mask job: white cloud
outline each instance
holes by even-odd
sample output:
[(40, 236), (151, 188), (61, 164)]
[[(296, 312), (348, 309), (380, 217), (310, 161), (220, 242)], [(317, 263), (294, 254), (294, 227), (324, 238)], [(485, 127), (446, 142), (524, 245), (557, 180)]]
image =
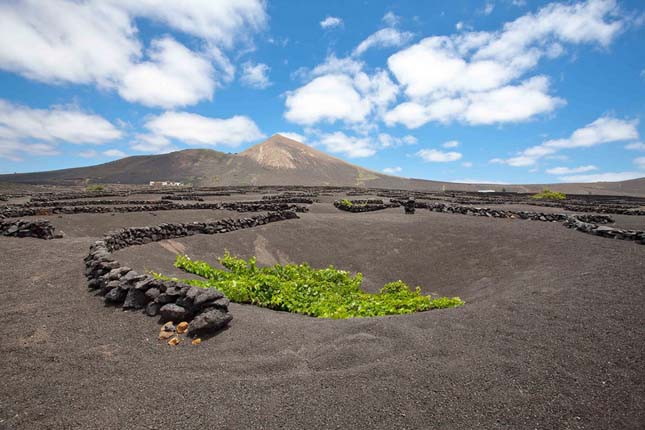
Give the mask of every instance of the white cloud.
[(44, 2), (36, 0), (27, 0), (19, 2), (0, 2), (0, 26), (3, 42), (0, 46), (0, 68), (20, 74), (28, 78), (49, 83), (53, 82), (96, 83), (101, 86), (109, 86), (114, 78), (130, 67), (132, 59), (141, 56), (141, 44), (136, 38), (136, 30), (127, 12), (107, 2), (78, 2), (55, 0)]
[(354, 87), (352, 79), (346, 75), (337, 74), (320, 76), (304, 86), (292, 92), (288, 93), (286, 101), (287, 111), (284, 116), (288, 120), (300, 124), (313, 124), (320, 121), (327, 121), (332, 123), (338, 120), (343, 120), (349, 122), (359, 122), (364, 120), (371, 110), (370, 103), (362, 97)]
[(518, 122), (527, 120), (539, 114), (548, 113), (565, 104), (565, 100), (547, 95), (548, 89), (548, 79), (543, 76), (537, 76), (527, 80), (516, 86), (512, 85), (505, 86), (488, 92), (475, 93), (469, 96), (469, 102), (468, 106), (463, 114), (463, 118), (470, 124), (489, 124), (507, 122)]
[(353, 76), (361, 72), (364, 66), (363, 62), (354, 58), (349, 57), (339, 58), (332, 54), (326, 58), (324, 62), (318, 65), (310, 71), (306, 69), (302, 69), (296, 72), (296, 77), (301, 77), (307, 79), (311, 79), (320, 76), (331, 74), (344, 74)]
[(324, 20), (320, 21), (320, 26), (324, 29), (332, 28), (340, 26), (343, 24), (343, 20), (340, 18), (331, 16), (327, 16)]
[(369, 36), (358, 45), (353, 52), (353, 55), (358, 56), (362, 54), (369, 49), (375, 47), (380, 48), (399, 47), (404, 45), (412, 39), (413, 34), (409, 32), (402, 32), (394, 28), (389, 27), (377, 31)]
[(121, 0), (108, 0), (108, 3), (114, 3), (125, 9), (134, 17), (143, 17), (164, 23), (174, 29), (228, 48), (232, 47), (237, 40), (248, 41), (249, 36), (265, 27), (268, 20), (265, 8), (265, 2), (261, 0), (219, 0), (215, 1), (187, 0), (179, 2), (169, 2), (165, 0), (149, 0), (143, 1)]
[(23, 161), (23, 156), (27, 155), (32, 156), (51, 156), (60, 154), (55, 145), (47, 143), (26, 143), (21, 141), (0, 139), (0, 158), (5, 158), (15, 162)]
[[(128, 100), (152, 106), (180, 106), (211, 98), (217, 80), (229, 81), (235, 69), (220, 48), (230, 49), (236, 41), (248, 42), (251, 35), (266, 24), (265, 2), (258, 0), (222, 0), (215, 2), (191, 0), (178, 3), (153, 0), (134, 2), (127, 0), (86, 1), (56, 0), (26, 0), (18, 2), (4, 2), (0, 4), (0, 30), (3, 42), (0, 46), (0, 68), (36, 80), (51, 84), (88, 84), (117, 91)], [(152, 42), (146, 60), (136, 24), (139, 19), (152, 20), (203, 40), (203, 53), (194, 52), (168, 37)], [(215, 67), (221, 72), (221, 77), (214, 76)]]
[(566, 182), (580, 182), (584, 183), (593, 182), (614, 182), (640, 178), (645, 176), (645, 173), (641, 172), (615, 172), (581, 175), (575, 175), (559, 177), (559, 180)]
[[(145, 123), (145, 127), (154, 135), (183, 142), (192, 145), (199, 145), (216, 146), (221, 145), (235, 147), (243, 143), (252, 142), (264, 137), (254, 122), (246, 116), (235, 116), (228, 119), (213, 118), (185, 112), (166, 112), (158, 116), (153, 117)], [(164, 140), (158, 140), (158, 146), (164, 147)]]
[(152, 134), (137, 134), (135, 140), (130, 143), (130, 147), (134, 150), (140, 152), (158, 154), (166, 153), (178, 150), (178, 148), (173, 145), (169, 139), (163, 136)]
[(342, 132), (333, 132), (335, 133), (322, 134), (319, 139), (319, 143), (324, 146), (326, 150), (330, 152), (343, 154), (351, 158), (360, 158), (372, 156), (376, 153), (375, 149), (369, 138), (365, 138), (352, 136), (348, 136)]
[(453, 140), (445, 142), (442, 145), (442, 147), (447, 148), (455, 148), (459, 146), (460, 144), (460, 142), (456, 140)]
[(98, 154), (98, 152), (94, 150), (85, 150), (87, 151), (82, 151), (78, 153), (78, 157), (79, 156), (83, 158), (93, 158), (97, 156)]
[(401, 19), (401, 18), (389, 10), (382, 18), (383, 22), (390, 27), (395, 27), (400, 23)]
[(641, 142), (632, 142), (634, 143), (627, 144), (624, 149), (640, 151), (645, 151), (645, 143)]
[(211, 100), (215, 89), (214, 70), (210, 62), (203, 56), (193, 52), (171, 38), (167, 37), (152, 41), (148, 54), (150, 61), (142, 62), (132, 66), (126, 71), (119, 86), (119, 94), (127, 101), (140, 103), (147, 106), (167, 108), (194, 104), (202, 100)]
[(404, 145), (413, 145), (418, 142), (417, 138), (411, 135), (407, 135), (402, 137), (398, 137), (385, 133), (379, 133), (377, 137), (378, 143), (379, 148), (385, 149), (386, 148), (393, 148), (398, 147)]
[(462, 153), (452, 151), (446, 152), (433, 149), (422, 149), (415, 154), (424, 160), (424, 161), (429, 162), (449, 162), (456, 161), (462, 158)]
[(397, 97), (398, 88), (392, 81), (387, 71), (377, 69), (371, 74), (363, 72), (364, 63), (353, 58), (338, 58), (332, 54), (325, 61), (311, 70), (299, 69), (295, 74), (295, 78), (311, 79), (309, 82), (293, 91), (287, 92), (285, 104), (286, 108), (285, 117), (289, 121), (305, 125), (313, 125), (319, 122), (333, 123), (339, 120), (359, 134), (366, 134), (376, 129), (374, 117), (383, 115), (388, 105)]
[(633, 161), (636, 166), (641, 169), (645, 169), (645, 157), (638, 157), (633, 160)]
[(276, 133), (279, 134), (290, 139), (297, 141), (301, 143), (305, 143), (307, 139), (304, 135), (298, 133), (292, 132), (280, 132)]
[(267, 65), (262, 63), (254, 64), (251, 62), (247, 62), (243, 64), (242, 75), (240, 79), (241, 82), (246, 85), (254, 88), (263, 89), (271, 85), (268, 75), (270, 69)]
[(0, 137), (19, 141), (32, 140), (38, 140), (52, 143), (59, 142), (66, 142), (74, 144), (101, 144), (121, 137), (123, 133), (111, 123), (100, 116), (83, 112), (77, 108), (73, 107), (54, 106), (48, 109), (33, 109), (25, 106), (19, 105), (0, 99)]
[[(387, 125), (401, 123), (411, 128), (418, 127), (430, 121), (447, 122), (457, 120), (470, 124), (488, 124), (525, 121), (538, 115), (551, 112), (564, 104), (564, 100), (549, 94), (549, 80), (546, 76), (521, 77), (537, 66), (542, 57), (555, 58), (564, 52), (564, 44), (594, 43), (606, 48), (625, 25), (614, 0), (589, 0), (583, 3), (547, 5), (535, 14), (528, 14), (504, 25), (500, 32), (466, 32), (448, 36), (429, 37), (389, 57), (387, 64), (409, 99), (403, 102), (385, 115)], [(464, 29), (463, 23), (457, 29)]]
[(393, 125), (400, 123), (411, 129), (417, 128), (431, 121), (446, 123), (454, 120), (458, 120), (470, 124), (488, 124), (525, 121), (537, 115), (550, 112), (566, 103), (562, 99), (548, 95), (548, 79), (543, 76), (536, 76), (520, 83), (519, 85), (509, 85), (488, 91), (472, 92), (456, 98), (442, 98), (424, 103), (420, 102), (403, 102), (384, 114), (384, 119), (387, 125)]
[(486, 15), (490, 15), (494, 9), (494, 3), (490, 2), (487, 2), (484, 7), (482, 11), (483, 14)]
[(398, 166), (394, 167), (387, 167), (382, 170), (385, 173), (390, 175), (394, 175), (401, 172), (402, 170), (402, 168)]
[(460, 165), (462, 165), (462, 167), (469, 168), (473, 167), (473, 163), (471, 162), (464, 162)]
[(117, 158), (122, 158), (126, 156), (127, 154), (120, 150), (116, 149), (110, 149), (103, 152), (103, 155), (110, 157)]
[(593, 165), (588, 165), (584, 166), (581, 166), (573, 168), (565, 167), (557, 167), (546, 170), (546, 173), (553, 175), (567, 175), (587, 172), (590, 171), (597, 170), (597, 167)]
[(607, 143), (626, 141), (637, 139), (639, 136), (637, 128), (638, 120), (623, 120), (614, 118), (607, 116), (603, 116), (582, 128), (575, 130), (569, 138), (548, 140), (540, 145), (530, 147), (522, 151), (516, 156), (504, 160), (500, 159), (491, 160), (492, 162), (503, 163), (516, 167), (529, 166), (533, 165), (540, 159), (544, 157), (549, 156), (563, 149), (568, 149), (594, 146)]

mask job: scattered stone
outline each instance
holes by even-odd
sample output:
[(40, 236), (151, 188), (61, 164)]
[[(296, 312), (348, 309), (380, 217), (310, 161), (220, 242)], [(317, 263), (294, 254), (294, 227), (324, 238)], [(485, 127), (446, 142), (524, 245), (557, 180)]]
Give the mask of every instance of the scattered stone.
[(176, 330), (178, 334), (182, 334), (186, 333), (189, 323), (184, 321), (185, 322), (182, 322), (177, 325)]
[(196, 338), (192, 340), (191, 344), (194, 345), (200, 345), (202, 343), (202, 339), (200, 338)]
[(174, 332), (160, 331), (159, 335), (159, 339), (162, 340), (166, 340), (174, 336)]
[(182, 340), (178, 337), (174, 337), (168, 341), (168, 345), (173, 346), (178, 345), (181, 341)]
[(173, 322), (172, 321), (168, 321), (163, 325), (161, 329), (162, 331), (175, 332), (176, 328)]

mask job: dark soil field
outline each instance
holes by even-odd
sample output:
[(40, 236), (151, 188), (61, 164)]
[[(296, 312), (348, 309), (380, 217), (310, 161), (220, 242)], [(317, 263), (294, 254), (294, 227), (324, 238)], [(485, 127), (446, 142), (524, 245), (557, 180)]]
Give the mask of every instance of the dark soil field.
[[(562, 223), (441, 213), (418, 209), (414, 215), (404, 215), (402, 207), (358, 214), (337, 210), (331, 203), (345, 195), (337, 192), (332, 196), (320, 196), (300, 218), (222, 234), (193, 236), (128, 247), (113, 254), (118, 261), (138, 271), (190, 277), (172, 266), (177, 252), (214, 263), (227, 250), (246, 258), (256, 256), (260, 265), (307, 262), (314, 267), (333, 266), (364, 275), (364, 289), (374, 293), (386, 283), (400, 279), (433, 295), (461, 297), (466, 303), (463, 307), (396, 316), (341, 320), (326, 320), (233, 303), (228, 307), (234, 318), (227, 328), (195, 347), (188, 342), (172, 347), (157, 339), (159, 319), (103, 305), (103, 300), (87, 290), (83, 260), (93, 242), (115, 228), (254, 216), (226, 210), (200, 210), (35, 216), (23, 219), (46, 219), (66, 235), (61, 239), (0, 237), (0, 323), (5, 332), (0, 344), (2, 388), (0, 392), (0, 429), (140, 429), (144, 428), (223, 429), (643, 429), (645, 418), (645, 246), (632, 241), (609, 239), (562, 227)], [(645, 216), (609, 214), (622, 229), (645, 230)], [(541, 212), (574, 213), (514, 201), (481, 206)], [(263, 194), (249, 193), (224, 197), (208, 197), (208, 201), (260, 200)], [(159, 199), (159, 195), (130, 195), (124, 200)]]

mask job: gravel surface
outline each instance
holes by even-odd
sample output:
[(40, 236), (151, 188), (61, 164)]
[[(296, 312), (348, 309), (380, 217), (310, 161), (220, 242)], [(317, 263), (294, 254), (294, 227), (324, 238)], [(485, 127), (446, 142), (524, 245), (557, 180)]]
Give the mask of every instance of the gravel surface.
[(144, 214), (86, 215), (50, 217), (68, 236), (59, 240), (0, 238), (0, 323), (6, 332), (1, 342), (0, 428), (39, 429), (243, 428), (264, 429), (340, 428), (419, 429), (640, 429), (645, 427), (645, 246), (588, 235), (551, 223), (442, 214), (419, 210), (411, 217), (397, 209), (361, 214), (344, 213), (320, 202), (302, 218), (220, 235), (192, 237), (124, 249), (115, 254), (120, 261), (138, 270), (158, 270), (172, 275), (174, 251), (212, 260), (226, 249), (247, 257), (256, 254), (261, 264), (306, 261), (317, 267), (331, 265), (365, 274), (365, 290), (374, 291), (395, 278), (422, 287), (425, 293), (461, 296), (467, 303), (464, 307), (402, 316), (337, 321), (318, 319), (238, 304), (229, 306), (234, 318), (229, 328), (196, 347), (185, 343), (173, 348), (155, 339), (159, 328), (156, 319), (107, 307), (86, 290), (82, 260), (95, 237), (116, 226), (155, 224), (173, 220), (196, 221), (208, 216), (233, 216), (236, 212), (201, 214), (196, 211), (163, 212), (154, 217)]

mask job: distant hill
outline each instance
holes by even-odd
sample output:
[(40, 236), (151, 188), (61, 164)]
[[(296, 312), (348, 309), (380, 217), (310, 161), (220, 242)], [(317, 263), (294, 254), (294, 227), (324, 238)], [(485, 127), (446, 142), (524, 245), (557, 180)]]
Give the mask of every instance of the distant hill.
[[(540, 191), (545, 185), (519, 185), (463, 184), (395, 177), (366, 169), (331, 156), (299, 142), (278, 134), (238, 154), (230, 154), (208, 149), (191, 149), (158, 155), (132, 156), (100, 165), (51, 171), (8, 175), (0, 175), (0, 182), (39, 184), (75, 185), (93, 183), (147, 184), (151, 181), (177, 181), (196, 186), (289, 185), (307, 185), (350, 186), (400, 189), (474, 191), (486, 189), (526, 192)], [(553, 184), (548, 186), (552, 189), (568, 193), (576, 193), (645, 195), (645, 178), (620, 182), (577, 184)]]

